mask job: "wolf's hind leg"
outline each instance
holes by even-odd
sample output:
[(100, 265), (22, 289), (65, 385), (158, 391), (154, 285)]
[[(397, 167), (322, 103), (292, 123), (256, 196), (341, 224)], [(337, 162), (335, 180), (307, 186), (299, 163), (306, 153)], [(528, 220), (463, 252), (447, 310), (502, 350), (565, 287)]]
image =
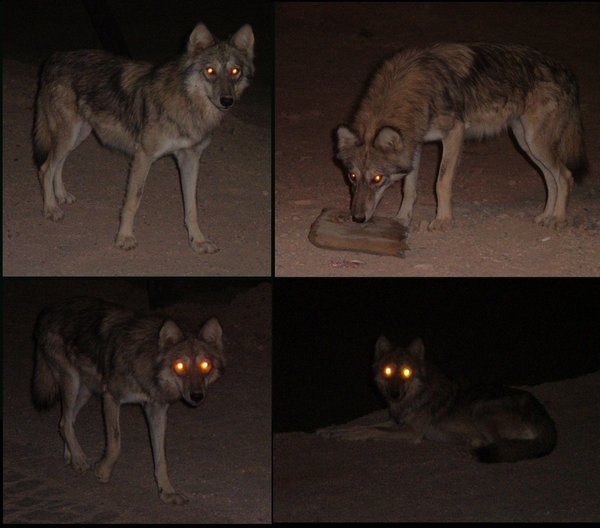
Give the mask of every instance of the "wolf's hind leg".
[(544, 177), (547, 190), (547, 198), (544, 211), (535, 218), (535, 222), (548, 227), (561, 228), (567, 224), (566, 211), (568, 200), (573, 183), (572, 174), (558, 159), (552, 151), (551, 141), (549, 129), (552, 125), (549, 118), (540, 120), (535, 116), (524, 115), (511, 126), (516, 139), (521, 147), (528, 155), (531, 160), (538, 166)]
[(63, 166), (68, 156), (91, 132), (91, 127), (81, 120), (71, 121), (65, 119), (60, 122), (61, 129), (52, 133), (53, 139), (53, 145), (46, 160), (40, 167), (39, 176), (43, 191), (44, 203), (44, 216), (54, 221), (59, 221), (65, 216), (58, 204), (66, 203), (70, 204), (75, 201), (75, 197), (66, 191), (62, 175)]

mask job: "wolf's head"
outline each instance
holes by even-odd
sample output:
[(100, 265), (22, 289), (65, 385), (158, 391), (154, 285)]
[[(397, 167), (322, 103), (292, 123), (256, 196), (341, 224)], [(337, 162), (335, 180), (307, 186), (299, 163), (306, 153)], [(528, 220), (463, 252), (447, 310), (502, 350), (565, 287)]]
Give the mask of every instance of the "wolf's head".
[(167, 401), (171, 403), (181, 398), (190, 405), (197, 407), (206, 396), (208, 385), (217, 380), (225, 368), (225, 360), (223, 354), (222, 329), (218, 320), (213, 317), (204, 324), (197, 335), (186, 335), (173, 320), (167, 319), (163, 324), (159, 333), (159, 351), (162, 357), (157, 366), (158, 371), (157, 376), (161, 388), (168, 397)]
[(248, 84), (254, 73), (253, 57), (254, 41), (254, 35), (251, 26), (247, 25), (242, 26), (231, 38), (225, 41), (217, 41), (203, 23), (199, 23), (190, 35), (187, 46), (186, 61), (188, 75), (187, 80), (188, 89), (192, 91), (200, 89), (217, 109), (224, 111), (232, 107)]
[(379, 129), (372, 140), (367, 140), (345, 125), (340, 125), (337, 129), (337, 157), (346, 168), (349, 181), (353, 188), (351, 211), (353, 220), (360, 223), (368, 221), (372, 216), (385, 191), (389, 186), (405, 177), (412, 170), (415, 151), (414, 146), (406, 144), (400, 132), (389, 126), (385, 126)]
[(375, 360), (373, 366), (374, 378), (381, 393), (389, 404), (400, 403), (405, 399), (409, 400), (420, 391), (425, 373), (424, 348), (423, 341), (419, 338), (414, 339), (406, 348), (396, 346), (384, 336), (380, 336), (376, 343), (375, 350)]

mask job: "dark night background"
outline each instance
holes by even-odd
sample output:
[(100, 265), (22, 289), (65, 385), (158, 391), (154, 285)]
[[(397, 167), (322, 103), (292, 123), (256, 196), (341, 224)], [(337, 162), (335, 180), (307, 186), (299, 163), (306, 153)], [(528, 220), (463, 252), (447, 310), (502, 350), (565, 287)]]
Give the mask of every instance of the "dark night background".
[[(114, 24), (121, 34), (125, 48), (133, 58), (138, 60), (165, 61), (181, 52), (191, 31), (198, 22), (204, 22), (214, 35), (223, 39), (248, 22), (253, 28), (256, 40), (257, 81), (270, 85), (272, 77), (273, 37), (273, 6), (271, 2), (257, 1), (245, 2), (178, 0), (165, 1), (147, 0), (56, 0), (50, 1), (28, 0), (10, 0), (2, 2), (3, 30), (3, 56), (21, 61), (39, 63), (53, 51), (103, 47), (97, 27), (107, 31)], [(120, 45), (116, 36), (115, 44)]]
[(448, 374), (464, 376), (474, 381), (491, 381), (515, 385), (532, 385), (579, 376), (600, 369), (600, 282), (596, 280), (530, 279), (278, 279), (274, 289), (273, 432), (308, 431), (334, 423), (342, 423), (383, 407), (371, 378), (371, 367), (374, 344), (379, 335), (383, 334), (404, 345), (417, 335), (423, 338), (427, 351)]

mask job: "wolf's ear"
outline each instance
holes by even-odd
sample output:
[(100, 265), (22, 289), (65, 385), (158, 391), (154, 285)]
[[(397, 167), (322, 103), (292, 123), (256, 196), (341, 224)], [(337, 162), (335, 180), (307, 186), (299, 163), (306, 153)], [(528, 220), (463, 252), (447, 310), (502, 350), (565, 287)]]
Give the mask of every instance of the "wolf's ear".
[(424, 358), (424, 354), (425, 350), (424, 344), (421, 338), (417, 337), (409, 344), (408, 348), (408, 352), (414, 357), (421, 360)]
[(375, 361), (379, 361), (382, 356), (387, 353), (393, 350), (393, 345), (386, 337), (382, 335), (378, 339), (375, 346)]
[(380, 129), (373, 142), (373, 146), (378, 149), (384, 151), (400, 151), (404, 145), (401, 135), (397, 130), (387, 126)]
[(199, 332), (199, 338), (207, 343), (215, 345), (218, 349), (222, 349), (222, 328), (217, 318), (213, 317), (206, 321)]
[(358, 137), (351, 129), (344, 125), (340, 125), (336, 130), (337, 138), (337, 143), (338, 151), (342, 151), (346, 149), (358, 146), (360, 142)]
[(198, 23), (192, 32), (188, 40), (187, 51), (190, 54), (197, 54), (209, 47), (215, 45), (215, 40), (213, 36), (203, 23)]
[(170, 346), (172, 346), (183, 340), (184, 336), (182, 331), (174, 321), (167, 319), (163, 324), (160, 330), (159, 335), (159, 348), (162, 350)]
[(245, 54), (251, 59), (253, 59), (254, 42), (255, 42), (253, 31), (250, 25), (245, 24), (231, 37), (230, 41), (232, 45), (241, 51)]

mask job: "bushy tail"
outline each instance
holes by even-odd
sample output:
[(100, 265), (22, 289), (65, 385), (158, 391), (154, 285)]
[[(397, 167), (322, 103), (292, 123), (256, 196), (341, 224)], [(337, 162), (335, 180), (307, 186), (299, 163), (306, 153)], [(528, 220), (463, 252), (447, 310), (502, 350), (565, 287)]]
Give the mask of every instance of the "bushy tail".
[(36, 353), (36, 363), (33, 376), (32, 391), (34, 403), (40, 408), (46, 408), (51, 406), (59, 397), (59, 386), (57, 381), (54, 376), (47, 359), (40, 349), (40, 345), (38, 342)]
[(47, 69), (44, 63), (39, 70), (39, 82), (35, 105), (35, 111), (32, 135), (33, 137), (33, 157), (37, 167), (40, 168), (47, 159), (52, 147), (52, 136), (48, 120), (48, 112), (52, 111), (50, 94), (48, 92), (46, 76)]
[(585, 146), (583, 130), (579, 108), (577, 104), (573, 104), (569, 111), (569, 114), (564, 128), (560, 132), (560, 136), (558, 139), (558, 155), (561, 161), (571, 172), (575, 181), (580, 181), (588, 171), (589, 165), (585, 150)]
[(52, 137), (50, 133), (46, 116), (42, 108), (41, 98), (43, 98), (43, 94), (39, 92), (36, 104), (36, 108), (34, 121), (33, 138), (33, 154), (34, 162), (39, 169), (47, 159), (51, 148)]
[(551, 453), (556, 444), (556, 430), (553, 423), (549, 422), (546, 427), (536, 439), (501, 439), (491, 444), (479, 447), (474, 449), (473, 453), (475, 457), (479, 462), (486, 463), (516, 462), (521, 460), (541, 457)]

